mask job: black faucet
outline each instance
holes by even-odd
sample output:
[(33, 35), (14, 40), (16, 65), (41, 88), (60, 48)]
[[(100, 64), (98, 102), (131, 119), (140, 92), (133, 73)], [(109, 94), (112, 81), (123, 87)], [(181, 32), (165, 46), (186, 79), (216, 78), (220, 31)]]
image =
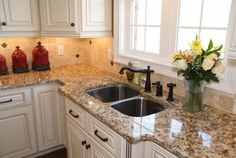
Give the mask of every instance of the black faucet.
[(153, 74), (154, 70), (151, 70), (149, 65), (148, 67), (147, 65), (147, 69), (138, 69), (126, 66), (125, 66), (121, 68), (119, 73), (122, 74), (124, 74), (124, 71), (127, 70), (131, 71), (132, 72), (142, 73), (146, 73), (146, 79), (145, 88), (145, 92), (151, 92), (151, 79), (150, 77), (152, 72)]
[(167, 87), (169, 87), (169, 91), (168, 98), (165, 100), (170, 101), (174, 101), (173, 94), (173, 88), (177, 85), (173, 83), (169, 83), (168, 82)]

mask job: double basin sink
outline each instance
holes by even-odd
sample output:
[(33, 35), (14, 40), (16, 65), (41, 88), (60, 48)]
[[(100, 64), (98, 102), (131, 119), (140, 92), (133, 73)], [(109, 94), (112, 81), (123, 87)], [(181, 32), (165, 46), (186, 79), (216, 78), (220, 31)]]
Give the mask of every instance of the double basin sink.
[(150, 115), (165, 110), (164, 106), (156, 102), (154, 102), (147, 98), (140, 96), (140, 93), (136, 90), (126, 85), (121, 84), (117, 84), (115, 85), (108, 86), (106, 87), (102, 87), (96, 88), (89, 90), (86, 91), (88, 94), (105, 103), (111, 102), (112, 106), (111, 107), (124, 114), (129, 116), (136, 117), (140, 117)]

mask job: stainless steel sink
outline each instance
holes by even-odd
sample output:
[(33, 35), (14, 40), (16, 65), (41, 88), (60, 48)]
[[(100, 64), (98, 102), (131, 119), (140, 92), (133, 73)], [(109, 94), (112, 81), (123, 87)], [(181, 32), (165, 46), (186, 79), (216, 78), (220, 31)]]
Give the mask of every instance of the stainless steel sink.
[(136, 117), (146, 116), (152, 114), (157, 113), (164, 110), (165, 109), (163, 105), (160, 104), (147, 99), (143, 97), (134, 97), (136, 98), (132, 98), (122, 101), (118, 102), (113, 104), (112, 107), (113, 108), (126, 115)]
[(121, 100), (133, 97), (139, 95), (139, 92), (125, 85), (119, 84), (118, 85), (114, 85), (106, 87), (101, 87), (93, 89), (86, 91), (87, 93), (96, 98), (102, 101), (103, 102), (112, 102)]

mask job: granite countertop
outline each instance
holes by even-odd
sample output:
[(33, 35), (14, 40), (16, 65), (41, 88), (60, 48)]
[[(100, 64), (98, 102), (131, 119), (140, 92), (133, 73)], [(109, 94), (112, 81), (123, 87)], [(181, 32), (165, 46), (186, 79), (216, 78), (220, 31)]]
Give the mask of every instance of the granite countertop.
[(59, 92), (63, 94), (75, 102), (89, 113), (118, 133), (128, 141), (132, 143), (149, 140), (154, 142), (180, 157), (203, 158), (236, 158), (236, 115), (226, 113), (209, 106), (205, 106), (204, 111), (194, 114), (188, 113), (183, 111), (180, 103), (175, 102), (171, 104), (165, 101), (165, 97), (155, 97), (154, 92), (150, 94), (144, 93), (143, 90), (138, 87), (133, 87), (140, 90), (142, 95), (150, 98), (162, 103), (168, 107), (167, 109), (159, 113), (143, 117), (130, 117), (123, 114), (110, 107), (112, 104), (102, 102), (85, 93), (85, 90), (92, 87), (97, 87), (101, 85), (112, 84), (119, 82), (128, 82), (120, 75), (114, 74), (88, 65), (80, 64), (75, 65), (68, 65), (56, 68), (49, 71), (24, 73), (25, 74), (12, 74), (0, 77), (0, 91), (14, 88), (30, 86), (43, 83), (59, 82), (62, 86), (59, 87)]

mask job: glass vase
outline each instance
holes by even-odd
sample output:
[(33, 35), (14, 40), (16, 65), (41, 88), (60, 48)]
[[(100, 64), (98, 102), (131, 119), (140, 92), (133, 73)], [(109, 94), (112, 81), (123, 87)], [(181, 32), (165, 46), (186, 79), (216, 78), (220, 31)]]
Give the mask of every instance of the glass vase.
[(203, 110), (203, 95), (206, 84), (206, 81), (200, 81), (199, 84), (194, 83), (194, 81), (192, 80), (185, 80), (185, 95), (183, 108), (184, 110), (185, 111), (193, 113), (198, 112)]

